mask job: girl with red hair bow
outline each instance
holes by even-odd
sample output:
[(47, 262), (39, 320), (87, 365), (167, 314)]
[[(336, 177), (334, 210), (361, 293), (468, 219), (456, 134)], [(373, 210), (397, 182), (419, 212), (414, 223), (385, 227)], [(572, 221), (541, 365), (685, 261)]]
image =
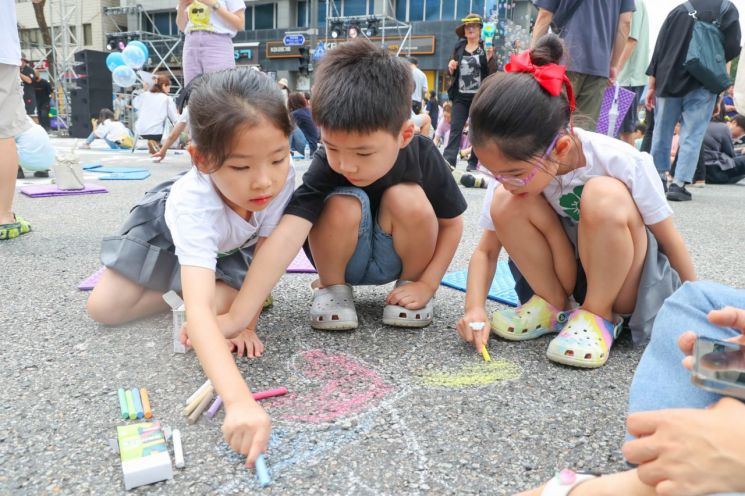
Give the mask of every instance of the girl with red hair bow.
[[(574, 95), (564, 67), (558, 63), (564, 53), (560, 38), (550, 34), (543, 37), (531, 51), (512, 56), (503, 73), (488, 78), (475, 97), (471, 111), (471, 141), (483, 165), (494, 178), (486, 196), (480, 220), (484, 233), (470, 263), (465, 314), (458, 324), (458, 333), (479, 350), (488, 342), (489, 331), (507, 340), (525, 340), (560, 332), (550, 343), (547, 353), (549, 360), (584, 368), (600, 367), (607, 361), (610, 348), (626, 320), (636, 343), (648, 341), (655, 315), (665, 299), (684, 281), (695, 279), (694, 268), (684, 242), (672, 222), (672, 215), (651, 157), (616, 139), (573, 127)], [(484, 304), (502, 245), (508, 251), (521, 307), (495, 312), (490, 322)]]

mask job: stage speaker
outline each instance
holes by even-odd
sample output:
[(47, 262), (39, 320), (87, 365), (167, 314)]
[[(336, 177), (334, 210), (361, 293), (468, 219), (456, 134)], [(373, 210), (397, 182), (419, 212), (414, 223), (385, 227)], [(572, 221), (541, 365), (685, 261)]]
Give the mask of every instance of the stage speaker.
[(70, 91), (71, 115), (70, 136), (78, 138), (87, 138), (92, 131), (91, 119), (97, 118), (101, 108), (112, 108), (112, 84), (111, 73), (106, 66), (106, 58), (109, 53), (93, 50), (82, 50), (75, 53), (77, 79), (73, 80), (74, 88)]

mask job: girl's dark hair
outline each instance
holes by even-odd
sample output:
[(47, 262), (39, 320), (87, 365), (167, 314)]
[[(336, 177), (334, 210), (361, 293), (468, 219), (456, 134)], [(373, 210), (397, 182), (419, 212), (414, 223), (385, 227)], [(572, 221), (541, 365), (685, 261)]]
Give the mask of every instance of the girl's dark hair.
[[(476, 95), (470, 110), (470, 137), (472, 144), (479, 146), (489, 141), (494, 142), (505, 156), (513, 160), (527, 160), (543, 153), (559, 131), (567, 127), (570, 121), (571, 113), (566, 95), (552, 96), (542, 88), (530, 73), (498, 73), (486, 79)], [(559, 62), (564, 54), (564, 47), (559, 37), (550, 33), (540, 38), (531, 52), (531, 58), (534, 65), (539, 66)]]
[(303, 93), (299, 92), (294, 92), (289, 95), (288, 100), (288, 108), (290, 112), (292, 112), (298, 109), (303, 108), (308, 106), (308, 103)]
[(117, 120), (113, 111), (107, 108), (103, 108), (105, 109), (101, 109), (96, 123), (100, 124), (104, 122), (108, 119), (113, 120)]
[(155, 78), (155, 83), (150, 87), (149, 91), (155, 93), (163, 93), (167, 94), (168, 93), (165, 89), (165, 86), (170, 86), (171, 82), (169, 77), (162, 75), (156, 75)]
[(192, 91), (189, 102), (190, 124), (193, 141), (201, 154), (210, 165), (213, 171), (219, 169), (232, 150), (235, 136), (261, 123), (264, 119), (280, 130), (284, 135), (289, 137), (292, 127), (281, 90), (274, 81), (261, 72), (245, 67), (239, 67), (203, 75)]

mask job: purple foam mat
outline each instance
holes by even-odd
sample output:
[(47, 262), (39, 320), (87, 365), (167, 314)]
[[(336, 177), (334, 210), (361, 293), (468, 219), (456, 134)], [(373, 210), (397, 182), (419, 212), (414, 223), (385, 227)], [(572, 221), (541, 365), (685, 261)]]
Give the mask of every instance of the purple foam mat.
[(84, 189), (78, 190), (61, 190), (54, 184), (41, 184), (24, 186), (20, 188), (21, 193), (32, 198), (77, 195), (89, 194), (108, 193), (107, 189), (101, 186), (92, 185), (86, 183)]
[(93, 289), (100, 279), (102, 275), (106, 269), (106, 267), (102, 267), (85, 279), (78, 284), (78, 289), (82, 291), (89, 291)]
[(292, 273), (317, 273), (315, 268), (308, 259), (303, 250), (301, 249), (295, 258), (290, 264), (285, 272)]

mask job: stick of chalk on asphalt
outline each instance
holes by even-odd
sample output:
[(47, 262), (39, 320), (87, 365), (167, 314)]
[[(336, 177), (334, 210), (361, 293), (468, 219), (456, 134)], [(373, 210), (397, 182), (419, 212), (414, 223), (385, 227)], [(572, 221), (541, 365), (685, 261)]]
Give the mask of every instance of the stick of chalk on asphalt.
[(210, 385), (211, 387), (211, 382), (212, 381), (208, 380), (201, 386), (186, 400), (185, 405), (188, 405), (192, 403), (197, 397), (201, 396), (205, 389), (206, 390)]
[(265, 458), (263, 454), (259, 454), (256, 461), (255, 466), (256, 474), (259, 481), (259, 485), (262, 487), (265, 487), (271, 484), (271, 480)]
[[(485, 322), (473, 322), (468, 325), (473, 331), (479, 332), (483, 330), (485, 326)], [(483, 345), (481, 351), (482, 356), (485, 361), (489, 362), (491, 359), (485, 344)]]
[(209, 418), (213, 418), (223, 403), (221, 398), (218, 394), (215, 399), (211, 406), (210, 405), (209, 409), (203, 414)]
[(184, 460), (184, 456), (182, 443), (180, 431), (178, 429), (174, 429), (172, 433), (172, 439), (174, 452), (175, 462), (175, 466), (178, 468), (184, 468), (185, 464)]
[(120, 409), (122, 419), (129, 419), (129, 410), (127, 404), (125, 392), (123, 388), (119, 388), (117, 393), (119, 401)]
[(136, 388), (132, 388), (132, 394), (137, 418), (140, 419), (144, 417), (144, 412), (139, 390)]
[(288, 389), (284, 387), (279, 387), (281, 388), (277, 388), (257, 393), (253, 393), (253, 399), (257, 401), (260, 400), (272, 397), (284, 395), (288, 393)]
[(212, 388), (207, 390), (207, 393), (202, 400), (188, 417), (186, 421), (190, 424), (196, 423), (199, 418), (202, 414), (207, 408), (212, 400)]
[(129, 419), (133, 420), (137, 418), (136, 410), (134, 405), (134, 401), (131, 390), (127, 390), (125, 393), (127, 404), (128, 411), (128, 415)]
[(206, 397), (210, 399), (215, 389), (210, 385), (205, 389), (203, 390), (201, 394), (196, 397), (184, 408), (182, 412), (184, 416), (189, 416)]
[(149, 399), (149, 395), (146, 388), (141, 388), (140, 393), (143, 409), (144, 417), (148, 419), (152, 417), (152, 412)]

